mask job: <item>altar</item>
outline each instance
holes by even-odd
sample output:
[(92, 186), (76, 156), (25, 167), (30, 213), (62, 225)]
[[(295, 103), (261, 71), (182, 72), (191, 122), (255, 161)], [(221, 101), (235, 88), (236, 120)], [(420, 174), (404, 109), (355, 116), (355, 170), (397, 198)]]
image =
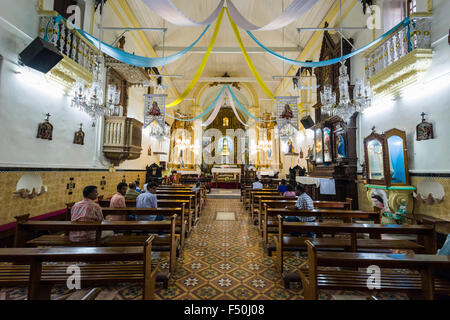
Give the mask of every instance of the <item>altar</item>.
[(213, 187), (218, 188), (239, 188), (240, 181), (241, 169), (234, 165), (218, 165), (220, 166), (215, 166), (210, 170), (213, 175)]

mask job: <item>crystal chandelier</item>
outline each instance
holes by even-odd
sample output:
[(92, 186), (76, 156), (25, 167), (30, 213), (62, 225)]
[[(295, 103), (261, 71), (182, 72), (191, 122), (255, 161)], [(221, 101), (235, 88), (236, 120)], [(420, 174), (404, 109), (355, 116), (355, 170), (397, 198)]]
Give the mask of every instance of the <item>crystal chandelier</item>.
[(120, 94), (121, 96), (120, 90), (119, 90), (113, 85), (109, 85), (108, 88), (108, 97), (106, 103), (107, 108), (109, 117), (110, 116), (119, 116), (119, 117), (123, 116), (123, 108), (120, 104)]
[(356, 80), (354, 91), (353, 102), (351, 99), (349, 92), (349, 77), (347, 72), (347, 68), (345, 64), (345, 60), (343, 60), (339, 69), (339, 97), (340, 95), (339, 103), (337, 103), (336, 95), (333, 91), (332, 86), (328, 84), (324, 86), (323, 90), (320, 94), (323, 111), (331, 116), (338, 116), (347, 122), (352, 117), (355, 112), (361, 112), (370, 107), (372, 99), (372, 95), (370, 87), (364, 80), (360, 79)]
[(105, 110), (103, 102), (103, 92), (102, 85), (101, 76), (100, 76), (103, 64), (102, 61), (102, 57), (97, 57), (95, 65), (94, 79), (90, 88), (86, 88), (84, 81), (80, 80), (76, 81), (72, 91), (73, 96), (71, 106), (85, 112), (94, 120), (104, 115), (105, 114)]
[(149, 125), (149, 134), (150, 136), (155, 138), (158, 140), (164, 140), (164, 139), (169, 137), (170, 131), (170, 127), (166, 124), (162, 127), (155, 121)]

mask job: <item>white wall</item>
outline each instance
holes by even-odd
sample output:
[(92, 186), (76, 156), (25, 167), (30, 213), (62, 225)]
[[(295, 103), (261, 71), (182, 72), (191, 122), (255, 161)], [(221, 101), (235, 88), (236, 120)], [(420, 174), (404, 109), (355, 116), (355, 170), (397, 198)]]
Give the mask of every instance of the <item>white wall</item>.
[[(450, 12), (450, 1), (444, 0), (433, 0), (432, 43), (444, 37), (445, 38), (433, 46), (433, 62), (422, 83), (418, 87), (408, 89), (399, 100), (391, 101), (382, 101), (374, 102), (374, 107), (359, 117), (358, 136), (358, 157), (361, 163), (364, 155), (362, 139), (370, 134), (372, 126), (376, 126), (378, 134), (394, 127), (407, 132), (408, 161), (410, 171), (419, 173), (430, 172), (450, 172), (450, 150), (448, 140), (450, 133), (450, 112), (449, 108), (450, 104), (450, 47), (447, 42), (448, 28), (448, 16)], [(426, 119), (432, 122), (434, 127), (435, 139), (423, 141), (416, 141), (415, 132), (416, 125), (421, 121), (421, 112), (427, 113)], [(361, 75), (364, 69), (364, 62), (360, 55), (352, 59), (353, 75), (353, 83), (356, 75)], [(357, 49), (361, 46), (361, 42), (365, 43), (365, 36), (357, 37)]]
[[(38, 30), (37, 1), (19, 0), (13, 2), (9, 1), (0, 1), (0, 54), (4, 56), (3, 64), (0, 77), (0, 118), (2, 119), (0, 129), (0, 166), (24, 166), (85, 168), (99, 166), (94, 164), (96, 128), (92, 128), (92, 122), (87, 115), (71, 108), (69, 104), (69, 99), (62, 91), (47, 83), (44, 75), (36, 71), (24, 69), (14, 64), (18, 59), (18, 54), (37, 36)], [(50, 122), (54, 125), (53, 141), (44, 140), (36, 138), (38, 124), (44, 121), (46, 112), (51, 114)], [(79, 123), (83, 123), (86, 136), (84, 146), (74, 145), (73, 140), (74, 134), (79, 128)], [(15, 26), (9, 25), (5, 20), (9, 22)]]

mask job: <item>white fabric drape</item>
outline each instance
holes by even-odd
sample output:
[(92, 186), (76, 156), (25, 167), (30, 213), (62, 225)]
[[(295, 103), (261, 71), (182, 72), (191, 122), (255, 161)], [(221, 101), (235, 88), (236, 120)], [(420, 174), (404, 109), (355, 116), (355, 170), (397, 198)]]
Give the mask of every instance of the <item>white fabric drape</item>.
[(231, 92), (229, 92), (230, 88), (227, 88), (226, 92), (229, 98), (232, 109), (237, 118), (239, 122), (245, 126), (247, 126), (247, 124), (243, 121), (241, 119), (239, 115), (235, 106), (235, 103), (233, 98), (231, 94)]
[(201, 125), (204, 127), (205, 127), (211, 124), (216, 118), (222, 106), (225, 95), (227, 91), (225, 90), (224, 90), (221, 95), (216, 104), (211, 114), (207, 120)]
[(193, 20), (186, 16), (169, 0), (143, 0), (143, 2), (165, 20), (175, 25), (188, 27), (199, 26), (204, 26), (210, 24), (216, 20), (221, 10), (226, 2), (230, 15), (236, 24), (243, 29), (253, 31), (263, 31), (276, 30), (285, 27), (293, 22), (303, 15), (315, 5), (320, 0), (294, 0), (285, 11), (280, 14), (276, 19), (262, 27), (256, 26), (243, 17), (234, 5), (231, 0), (221, 0), (219, 4), (212, 14), (203, 21), (199, 22)]
[(201, 22), (197, 22), (191, 19), (186, 16), (169, 0), (143, 0), (144, 3), (154, 11), (161, 17), (167, 21), (175, 25), (180, 26), (190, 27), (197, 26), (204, 26), (210, 24), (216, 20), (224, 4), (225, 0), (221, 0), (219, 4), (213, 13), (207, 18)]
[(280, 14), (277, 18), (263, 27), (259, 27), (255, 25), (250, 22), (244, 17), (239, 12), (234, 5), (231, 0), (227, 0), (227, 4), (230, 15), (233, 20), (237, 25), (243, 29), (253, 31), (263, 31), (276, 30), (284, 27), (290, 24), (296, 20), (301, 16), (311, 9), (319, 0), (294, 0), (285, 11)]

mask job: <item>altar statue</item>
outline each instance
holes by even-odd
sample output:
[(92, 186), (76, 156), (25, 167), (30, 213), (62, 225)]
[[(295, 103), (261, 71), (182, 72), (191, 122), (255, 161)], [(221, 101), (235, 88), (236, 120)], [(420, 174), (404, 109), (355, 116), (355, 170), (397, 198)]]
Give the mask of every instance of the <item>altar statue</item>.
[(290, 139), (289, 138), (287, 145), (288, 143), (288, 153), (290, 154), (294, 153), (292, 140)]
[(223, 147), (221, 155), (225, 156), (229, 156), (230, 154), (228, 147), (228, 139), (224, 138), (223, 141)]

